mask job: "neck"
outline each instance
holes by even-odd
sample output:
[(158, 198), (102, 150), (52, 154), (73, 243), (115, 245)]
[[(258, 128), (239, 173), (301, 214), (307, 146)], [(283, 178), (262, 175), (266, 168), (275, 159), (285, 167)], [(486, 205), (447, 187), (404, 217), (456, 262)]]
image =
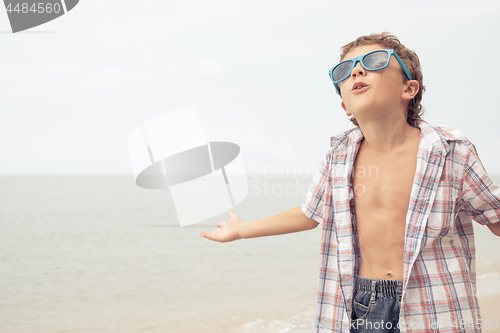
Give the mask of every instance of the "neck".
[(420, 138), (420, 129), (410, 126), (405, 117), (399, 117), (390, 119), (386, 118), (362, 123), (358, 121), (362, 132), (364, 136), (364, 141), (363, 143), (367, 148), (378, 151), (380, 153), (389, 153), (399, 151), (405, 148), (408, 142), (413, 139), (418, 135)]

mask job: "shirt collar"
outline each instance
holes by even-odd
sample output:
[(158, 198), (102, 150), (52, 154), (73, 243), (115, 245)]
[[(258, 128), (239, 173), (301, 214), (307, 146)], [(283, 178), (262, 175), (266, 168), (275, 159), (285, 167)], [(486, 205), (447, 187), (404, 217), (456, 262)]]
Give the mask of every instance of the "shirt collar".
[[(431, 145), (435, 147), (440, 154), (445, 155), (449, 152), (450, 149), (447, 141), (454, 141), (460, 139), (449, 134), (451, 132), (445, 132), (439, 127), (431, 125), (422, 119), (414, 119), (411, 126), (420, 128), (422, 137), (426, 139)], [(332, 136), (330, 140), (332, 150), (346, 148), (350, 146), (356, 145), (358, 141), (362, 140), (364, 137), (360, 127), (356, 127), (335, 136)]]

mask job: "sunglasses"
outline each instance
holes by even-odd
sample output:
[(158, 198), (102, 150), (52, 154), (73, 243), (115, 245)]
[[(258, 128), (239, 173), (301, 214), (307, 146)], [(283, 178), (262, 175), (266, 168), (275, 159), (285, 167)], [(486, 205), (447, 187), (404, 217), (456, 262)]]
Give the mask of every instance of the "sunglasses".
[[(393, 49), (384, 49), (380, 50), (376, 50), (355, 58), (343, 61), (336, 65), (329, 71), (329, 75), (340, 97), (341, 93), (338, 84), (349, 77), (357, 63), (359, 61), (364, 69), (371, 71), (380, 70), (386, 68), (389, 64), (391, 56), (392, 54), (401, 66), (408, 79), (413, 80), (407, 68), (397, 54)], [(415, 99), (413, 99), (413, 104), (415, 104)]]

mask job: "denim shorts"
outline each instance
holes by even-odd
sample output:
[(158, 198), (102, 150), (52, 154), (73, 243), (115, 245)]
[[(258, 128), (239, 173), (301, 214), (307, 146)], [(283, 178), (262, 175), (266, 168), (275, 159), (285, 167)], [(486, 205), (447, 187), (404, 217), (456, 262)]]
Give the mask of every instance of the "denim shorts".
[(398, 325), (403, 281), (401, 280), (382, 280), (357, 277), (356, 282), (356, 290), (353, 302), (353, 307), (350, 326), (350, 333), (363, 333), (400, 332)]

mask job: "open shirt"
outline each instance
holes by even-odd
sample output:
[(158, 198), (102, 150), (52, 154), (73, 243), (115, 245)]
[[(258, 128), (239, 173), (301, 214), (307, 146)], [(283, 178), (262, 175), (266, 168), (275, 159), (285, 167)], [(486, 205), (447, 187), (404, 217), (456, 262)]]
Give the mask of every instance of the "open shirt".
[[(472, 219), (483, 225), (500, 221), (500, 187), (492, 182), (484, 168), (473, 144), (458, 130), (445, 126), (432, 126), (422, 119), (413, 120), (412, 126), (421, 130), (416, 169), (407, 213), (404, 249), (404, 281), (399, 320), (401, 332), (427, 332), (431, 331), (466, 332), (481, 332), (481, 324), (476, 291), (475, 251)], [(331, 138), (331, 146), (314, 176), (302, 208), (304, 214), (322, 224), (321, 261), (317, 311), (315, 324), (316, 332), (349, 332), (355, 281), (359, 266), (360, 258), (354, 210), (354, 196), (351, 179), (354, 162), (364, 136), (360, 128), (356, 127)]]

